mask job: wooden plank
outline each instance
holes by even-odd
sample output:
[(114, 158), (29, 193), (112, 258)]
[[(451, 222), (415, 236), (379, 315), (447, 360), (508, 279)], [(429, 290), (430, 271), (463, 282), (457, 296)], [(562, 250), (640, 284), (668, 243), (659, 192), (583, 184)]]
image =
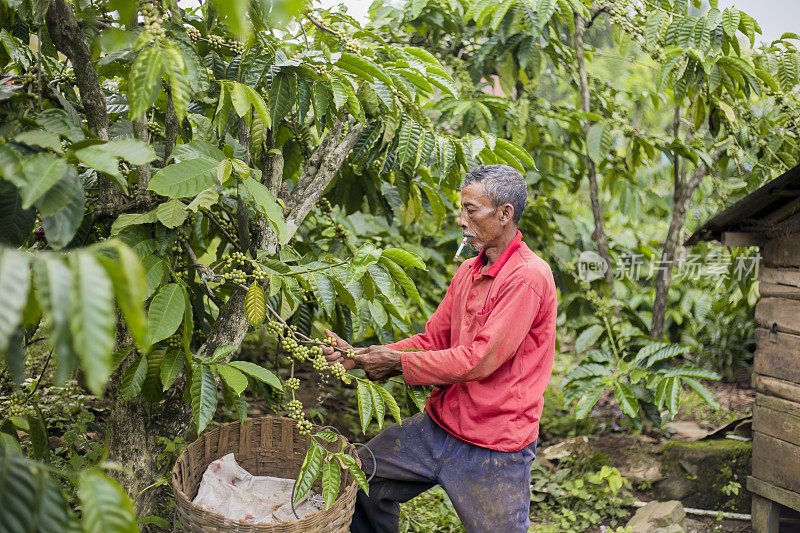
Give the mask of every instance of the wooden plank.
[(754, 374), (754, 383), (756, 391), (771, 396), (776, 396), (793, 402), (800, 403), (800, 385), (772, 377)]
[(800, 287), (800, 268), (778, 268), (764, 267), (759, 270), (759, 280), (763, 283), (771, 283)]
[(756, 328), (755, 337), (757, 347), (754, 357), (754, 372), (760, 374), (800, 384), (800, 336), (778, 332), (773, 333), (763, 328)]
[(748, 476), (747, 483), (747, 489), (751, 492), (790, 508), (800, 511), (800, 494), (776, 486), (757, 478), (756, 476)]
[(771, 297), (778, 298), (783, 298), (800, 300), (800, 287), (794, 287), (786, 285), (761, 282), (759, 286), (759, 290), (761, 298), (767, 298)]
[(753, 409), (753, 430), (769, 435), (790, 443), (800, 446), (800, 404), (759, 394)]
[(762, 246), (766, 241), (766, 235), (754, 233), (732, 232), (723, 232), (721, 236), (720, 241), (723, 246), (735, 247), (746, 246)]
[(800, 235), (795, 234), (784, 237), (768, 240), (762, 248), (762, 252), (765, 264), (769, 266), (800, 266)]
[(780, 504), (757, 494), (752, 494), (751, 520), (754, 533), (779, 533)]
[(757, 431), (754, 431), (752, 462), (752, 470), (753, 476), (782, 488), (795, 492), (800, 492), (800, 446), (789, 443)]
[(782, 298), (763, 298), (757, 303), (755, 311), (755, 317), (759, 325), (771, 329), (777, 326), (777, 330), (796, 334), (800, 334), (800, 301)]

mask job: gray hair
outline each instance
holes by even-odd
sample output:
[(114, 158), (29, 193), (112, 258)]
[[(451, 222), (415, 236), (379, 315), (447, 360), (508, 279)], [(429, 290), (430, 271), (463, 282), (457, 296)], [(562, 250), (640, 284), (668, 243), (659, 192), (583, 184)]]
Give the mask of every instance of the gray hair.
[(527, 186), (522, 174), (512, 167), (501, 164), (493, 165), (479, 165), (466, 174), (461, 189), (473, 183), (482, 183), (486, 194), (490, 197), (496, 208), (505, 204), (511, 204), (514, 209), (513, 222), (518, 225), (526, 205), (527, 199)]

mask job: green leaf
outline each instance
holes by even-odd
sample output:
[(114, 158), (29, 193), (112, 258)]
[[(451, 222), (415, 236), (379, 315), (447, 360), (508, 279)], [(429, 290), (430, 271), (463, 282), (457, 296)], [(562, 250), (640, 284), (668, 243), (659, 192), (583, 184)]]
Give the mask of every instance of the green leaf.
[(186, 205), (178, 199), (172, 199), (160, 204), (155, 210), (155, 216), (163, 225), (169, 228), (175, 228), (180, 226), (185, 222), (189, 215)]
[(586, 418), (598, 400), (605, 388), (601, 385), (592, 388), (580, 397), (575, 407), (575, 416), (578, 421)]
[(144, 299), (149, 298), (161, 283), (165, 273), (165, 269), (164, 262), (153, 254), (145, 257), (142, 261), (145, 273), (145, 288)]
[(378, 422), (379, 428), (382, 428), (386, 409), (386, 405), (384, 401), (383, 397), (377, 389), (382, 388), (375, 384), (370, 382), (368, 382), (369, 388), (372, 399), (372, 406), (376, 421)]
[(160, 372), (160, 379), (164, 392), (173, 384), (175, 380), (184, 368), (185, 357), (177, 351), (169, 351), (164, 356), (161, 363)]
[(144, 308), (142, 303), (145, 299), (145, 273), (138, 256), (133, 250), (117, 240), (111, 240), (106, 242), (115, 254), (114, 258), (98, 254), (97, 258), (101, 263), (112, 282), (117, 302), (121, 310), (134, 341), (138, 347), (146, 350), (149, 346), (147, 342), (147, 332)]
[(12, 334), (21, 326), (22, 314), (27, 302), (30, 285), (30, 270), (29, 266), (30, 258), (28, 254), (9, 249), (0, 250), (1, 254), (0, 259), (0, 304), (0, 353), (4, 353), (8, 349)]
[(85, 201), (84, 190), (73, 167), (69, 165), (63, 176), (41, 197), (35, 203), (42, 218), (42, 224), (48, 243), (53, 249), (60, 250), (69, 244), (72, 240), (83, 221)]
[(27, 459), (11, 447), (0, 444), (0, 510), (0, 531), (19, 532), (63, 533), (68, 530), (68, 507), (58, 483), (50, 477), (45, 467), (39, 463)]
[[(190, 142), (176, 145), (173, 151), (173, 157), (178, 161), (183, 161), (201, 158), (211, 159), (219, 163), (227, 159), (224, 153), (214, 145), (206, 141), (199, 139), (195, 139)], [(212, 188), (216, 191), (216, 186)]]
[(635, 420), (638, 415), (639, 406), (635, 396), (632, 390), (628, 384), (621, 382), (617, 382), (615, 385), (614, 394), (624, 414)]
[(403, 289), (407, 296), (408, 296), (421, 307), (422, 303), (421, 296), (412, 280), (408, 276), (402, 268), (391, 260), (384, 256), (382, 256), (380, 262), (389, 272), (394, 279)]
[(0, 180), (0, 244), (4, 244), (15, 248), (21, 246), (30, 235), (33, 229), (36, 216), (34, 209), (22, 210), (21, 197), (16, 186), (8, 181)]
[(324, 462), (322, 477), (322, 487), (325, 504), (325, 508), (328, 509), (332, 506), (335, 501), (339, 491), (340, 481), (340, 471), (339, 462), (332, 460), (328, 460)]
[(343, 467), (349, 471), (361, 489), (368, 495), (369, 493), (369, 486), (365, 474), (358, 465), (355, 459), (350, 455), (346, 453), (341, 453), (336, 455)]
[(671, 369), (664, 373), (665, 376), (674, 376), (714, 380), (720, 380), (720, 375), (715, 372), (709, 370), (687, 366), (683, 366)]
[(282, 384), (278, 377), (272, 372), (262, 367), (251, 362), (243, 361), (233, 361), (227, 364), (243, 372), (253, 378), (278, 390), (283, 390)]
[(263, 289), (257, 281), (254, 281), (247, 290), (245, 301), (245, 315), (249, 323), (255, 328), (261, 325), (266, 317), (267, 310), (266, 307), (266, 297)]
[(292, 85), (290, 75), (282, 72), (273, 78), (268, 94), (269, 102), (269, 106), (272, 112), (271, 123), (274, 127), (289, 113), (293, 104), (292, 89)]
[(28, 433), (31, 440), (31, 445), (33, 452), (33, 456), (37, 459), (49, 464), (50, 460), (50, 452), (49, 439), (44, 418), (41, 411), (38, 406), (35, 406), (35, 413), (30, 413), (26, 415), (28, 426)]
[(212, 372), (206, 365), (198, 364), (193, 367), (191, 387), (190, 392), (195, 425), (198, 435), (202, 432), (213, 417), (217, 407), (217, 387)]
[(112, 354), (115, 340), (114, 335), (115, 315), (112, 297), (113, 286), (103, 267), (92, 255), (86, 252), (70, 255), (70, 262), (73, 278), (72, 291), (70, 303), (70, 323), (73, 339), (73, 347), (78, 356), (85, 374), (87, 386), (93, 394), (101, 396), (112, 369)]
[(185, 310), (185, 297), (182, 289), (177, 283), (170, 283), (161, 288), (154, 297), (148, 310), (147, 333), (147, 342), (152, 345), (170, 336), (176, 332), (182, 321)]
[(604, 326), (597, 324), (595, 324), (584, 330), (581, 333), (577, 338), (575, 342), (575, 349), (576, 353), (580, 353), (584, 352), (594, 345), (604, 331)]
[(211, 358), (211, 361), (214, 362), (218, 361), (224, 358), (238, 349), (236, 346), (230, 345), (223, 345), (216, 348)]
[(230, 365), (223, 364), (217, 366), (217, 371), (223, 380), (237, 395), (241, 395), (246, 388), (248, 383), (246, 377), (241, 371)]
[(281, 243), (285, 243), (287, 232), (282, 208), (277, 202), (272, 194), (266, 186), (251, 177), (249, 177), (241, 182), (244, 188), (251, 196), (253, 202), (253, 206), (259, 214), (266, 217), (278, 236)]
[(373, 407), (372, 396), (370, 390), (369, 383), (363, 380), (358, 380), (357, 383), (358, 409), (362, 432), (366, 433), (366, 429), (368, 426), (373, 414)]
[(692, 378), (683, 378), (683, 381), (688, 385), (707, 403), (714, 409), (719, 411), (720, 405), (712, 392), (710, 391), (698, 381)]
[(157, 221), (157, 218), (155, 210), (145, 213), (141, 213), (125, 214), (119, 215), (112, 225), (110, 232), (112, 237), (118, 234), (123, 229), (129, 226), (153, 223)]
[(23, 209), (28, 209), (58, 181), (67, 170), (67, 164), (64, 159), (48, 153), (39, 153), (25, 160), (22, 168), (27, 184), (21, 188), (22, 206)]
[(148, 189), (164, 196), (172, 198), (193, 197), (216, 183), (217, 179), (216, 168), (219, 162), (207, 157), (199, 157), (195, 159), (184, 160), (178, 163), (167, 166), (156, 173), (149, 183)]
[(132, 119), (138, 119), (155, 101), (161, 90), (161, 78), (164, 67), (164, 57), (162, 49), (159, 45), (152, 45), (144, 48), (139, 52), (131, 67), (128, 84), (128, 92), (129, 114)]
[(59, 136), (52, 132), (40, 129), (38, 130), (31, 130), (14, 135), (14, 140), (31, 146), (35, 146), (52, 150), (57, 153), (63, 153), (63, 150)]
[(611, 146), (613, 139), (609, 125), (605, 122), (597, 122), (591, 126), (586, 135), (587, 155), (596, 163), (600, 163), (607, 155)]
[(183, 121), (186, 115), (192, 92), (189, 69), (179, 47), (170, 42), (163, 50), (165, 75), (169, 80), (169, 89), (175, 113), (179, 121)]
[(271, 127), (271, 118), (267, 108), (266, 102), (264, 100), (258, 92), (246, 85), (244, 85), (246, 93), (250, 103), (267, 129)]
[(310, 272), (307, 278), (312, 288), (315, 297), (326, 313), (330, 317), (334, 315), (336, 292), (334, 285), (330, 278), (319, 272)]
[(199, 210), (208, 209), (217, 203), (219, 199), (219, 195), (216, 186), (211, 186), (198, 194), (186, 208), (196, 214)]
[(225, 82), (228, 86), (232, 105), (236, 113), (240, 117), (246, 117), (249, 113), (251, 106), (246, 87), (244, 84), (233, 82)]
[(85, 533), (138, 533), (135, 510), (131, 501), (123, 489), (97, 469), (89, 469), (80, 471), (77, 485), (79, 502), (82, 513), (81, 527)]
[(389, 411), (392, 415), (398, 424), (402, 424), (401, 416), (399, 407), (395, 399), (388, 390), (383, 387), (378, 385), (374, 385), (375, 390), (379, 393)]
[(141, 392), (142, 386), (147, 376), (148, 363), (145, 354), (140, 353), (132, 364), (126, 368), (121, 380), (121, 395), (124, 400), (129, 401)]
[[(54, 347), (57, 358), (56, 384), (61, 384), (68, 376), (72, 375), (77, 363), (77, 357), (72, 348), (71, 333), (69, 329), (69, 311), (72, 277), (70, 270), (59, 257), (42, 254), (34, 265), (34, 274), (36, 281), (37, 297), (50, 319), (51, 325), (49, 344)], [(1, 317), (7, 306), (3, 306), (0, 310)], [(0, 279), (2, 279), (2, 267), (0, 267)], [(0, 296), (4, 293), (0, 288)]]
[(326, 430), (322, 430), (314, 434), (314, 436), (323, 440), (327, 442), (335, 442), (339, 439), (339, 435), (332, 431)]
[(423, 270), (427, 270), (425, 263), (419, 255), (399, 248), (387, 248), (381, 252), (381, 256), (388, 258), (402, 267), (415, 267)]
[(294, 499), (295, 504), (301, 500), (310, 489), (322, 470), (323, 457), (324, 453), (323, 448), (312, 439), (310, 448), (306, 454), (298, 475), (296, 489)]
[[(425, 387), (419, 386), (406, 386), (405, 390), (408, 397), (412, 402), (417, 411), (420, 412), (424, 410), (429, 393), (429, 392)], [(408, 408), (411, 408), (410, 404)]]

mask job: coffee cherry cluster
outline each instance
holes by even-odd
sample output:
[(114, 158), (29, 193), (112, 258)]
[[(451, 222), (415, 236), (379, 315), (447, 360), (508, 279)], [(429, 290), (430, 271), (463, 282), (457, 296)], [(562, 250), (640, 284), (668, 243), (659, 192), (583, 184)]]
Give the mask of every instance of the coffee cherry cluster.
[(245, 284), (247, 277), (246, 273), (244, 271), (237, 269), (232, 270), (221, 274), (221, 278), (224, 280), (229, 281), (240, 284)]
[(294, 417), (292, 418), (302, 415), (302, 404), (298, 399), (293, 399), (287, 403), (287, 409), (289, 416)]
[(155, 38), (166, 38), (166, 32), (163, 27), (163, 19), (153, 2), (143, 2), (141, 6), (141, 11), (144, 18), (144, 29)]
[(177, 334), (173, 334), (173, 335), (167, 338), (166, 341), (168, 347), (178, 349), (182, 346), (183, 342), (182, 335)]
[(354, 358), (355, 356), (355, 350), (351, 348), (345, 351), (344, 356), (348, 358)]
[[(207, 42), (212, 49), (219, 51), (226, 49), (237, 55), (241, 55), (245, 51), (245, 47), (244, 43), (231, 39), (227, 39), (220, 36), (212, 34), (203, 39), (199, 32), (190, 34), (188, 29), (187, 32), (192, 40), (196, 42), (201, 41)], [(194, 34), (196, 38), (191, 38)]]
[(24, 416), (30, 412), (30, 409), (26, 402), (24, 393), (18, 391), (15, 392), (6, 399), (3, 406), (6, 411), (6, 417), (19, 416)]
[(161, 126), (157, 122), (153, 121), (148, 121), (147, 126), (148, 133), (152, 136), (163, 136), (163, 130)]
[(187, 35), (191, 41), (196, 43), (201, 40), (202, 36), (199, 30), (192, 26), (187, 26), (185, 29)]
[(297, 378), (292, 377), (292, 378), (287, 379), (285, 382), (285, 387), (290, 390), (295, 390), (299, 389), (300, 385), (300, 380)]
[(321, 212), (322, 213), (326, 215), (330, 215), (332, 210), (332, 207), (328, 199), (324, 198), (320, 198), (318, 202), (318, 206)]
[(230, 235), (234, 244), (239, 242), (238, 235), (236, 225), (232, 222), (222, 217), (217, 218), (220, 226)]
[(327, 70), (325, 66), (314, 66), (313, 70), (316, 75), (320, 77), (325, 77), (327, 74)]
[(330, 366), (330, 370), (333, 376), (347, 384), (349, 384), (351, 380), (344, 367), (339, 361)]
[(345, 49), (349, 52), (356, 54), (360, 53), (360, 45), (357, 41), (353, 40), (348, 40), (346, 41), (345, 42)]
[(303, 418), (296, 420), (296, 424), (298, 428), (298, 433), (301, 435), (310, 435), (311, 431), (313, 428), (311, 422)]
[(276, 320), (272, 320), (267, 323), (266, 329), (268, 334), (276, 338), (280, 337), (283, 333), (285, 328), (284, 324)]

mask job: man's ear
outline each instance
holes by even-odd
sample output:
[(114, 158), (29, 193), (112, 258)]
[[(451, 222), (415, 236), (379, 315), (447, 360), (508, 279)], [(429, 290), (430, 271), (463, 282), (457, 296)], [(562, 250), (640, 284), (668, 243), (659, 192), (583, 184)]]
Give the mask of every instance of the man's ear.
[(513, 220), (514, 212), (514, 207), (509, 203), (502, 205), (500, 211), (500, 222), (504, 225)]

